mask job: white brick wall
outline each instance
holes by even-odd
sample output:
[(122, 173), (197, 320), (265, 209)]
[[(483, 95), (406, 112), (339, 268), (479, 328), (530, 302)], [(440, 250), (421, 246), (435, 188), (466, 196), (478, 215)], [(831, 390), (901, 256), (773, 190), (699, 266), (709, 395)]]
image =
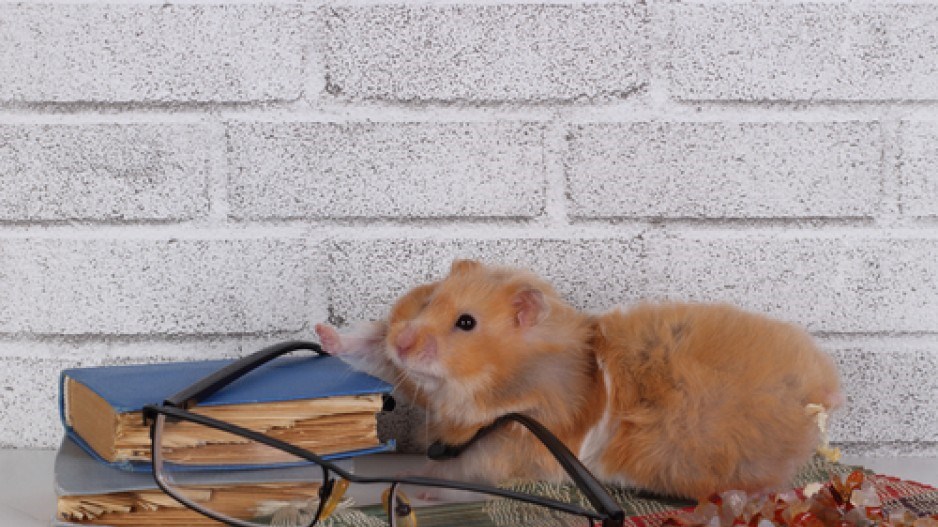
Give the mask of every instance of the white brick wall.
[(48, 335), (236, 334), (301, 330), (312, 313), (308, 307), (308, 284), (312, 274), (310, 248), (304, 241), (271, 237), (264, 239), (238, 240), (113, 240), (21, 239), (0, 241), (0, 265), (7, 270), (0, 280), (6, 294), (0, 301), (0, 332)]
[(900, 131), (901, 148), (900, 161), (900, 175), (902, 183), (902, 199), (904, 207), (903, 212), (910, 216), (934, 217), (938, 216), (938, 179), (935, 175), (935, 168), (938, 164), (938, 121), (902, 121)]
[(184, 103), (295, 100), (300, 96), (304, 79), (304, 39), (309, 38), (304, 13), (296, 6), (244, 5), (129, 5), (92, 3), (88, 4), (0, 4), (0, 17), (4, 22), (0, 35), (0, 79), (0, 100), (31, 102), (98, 102), (102, 103), (175, 102)]
[(224, 137), (203, 124), (165, 124), (151, 123), (129, 124), (51, 124), (26, 123), (11, 125), (0, 124), (0, 154), (3, 160), (3, 191), (0, 195), (0, 220), (31, 222), (78, 220), (126, 220), (175, 221), (193, 219), (208, 214), (207, 184), (214, 173), (223, 174), (224, 168), (218, 163), (213, 163), (213, 153), (225, 149)]
[(513, 122), (503, 123), (350, 122), (346, 123), (305, 122), (275, 123), (237, 122), (229, 124), (231, 214), (238, 218), (315, 218), (534, 217), (542, 212), (544, 187), (543, 134), (539, 126)]
[(556, 4), (448, 5), (376, 5), (328, 8), (324, 12), (327, 42), (324, 57), (329, 92), (349, 100), (416, 101), (568, 101), (580, 98), (611, 97), (633, 91), (648, 80), (647, 9), (632, 2), (610, 4), (560, 5)]
[(867, 122), (775, 123), (723, 122), (673, 122), (591, 123), (576, 126), (568, 135), (569, 149), (565, 164), (571, 194), (570, 215), (576, 218), (630, 217), (635, 218), (700, 218), (869, 217), (881, 209), (882, 161), (882, 139), (879, 124)]
[(783, 100), (839, 101), (892, 100), (933, 100), (938, 98), (938, 64), (933, 53), (938, 45), (938, 5), (907, 5), (903, 2), (859, 2), (811, 3), (763, 2), (678, 3), (664, 15), (670, 19), (669, 36), (674, 97), (687, 100), (741, 100), (750, 101)]
[(813, 3), (760, 1), (472, 2), (248, 2), (115, 3), (78, 2), (0, 4), (0, 446), (53, 447), (61, 433), (55, 403), (57, 371), (69, 366), (241, 355), (271, 341), (310, 336), (315, 321), (381, 317), (392, 299), (416, 282), (441, 275), (456, 255), (522, 265), (543, 273), (578, 307), (595, 310), (647, 298), (729, 301), (807, 326), (840, 363), (850, 404), (833, 426), (835, 438), (854, 452), (938, 454), (938, 8), (928, 3), (843, 1)]

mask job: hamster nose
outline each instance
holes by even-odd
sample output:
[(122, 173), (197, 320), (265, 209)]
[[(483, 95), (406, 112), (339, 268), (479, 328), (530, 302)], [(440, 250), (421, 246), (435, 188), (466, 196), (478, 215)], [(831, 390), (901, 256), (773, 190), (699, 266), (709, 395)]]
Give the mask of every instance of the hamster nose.
[(416, 342), (416, 332), (412, 327), (408, 327), (398, 335), (395, 340), (395, 345), (399, 356), (403, 358), (405, 356), (411, 353), (414, 349)]

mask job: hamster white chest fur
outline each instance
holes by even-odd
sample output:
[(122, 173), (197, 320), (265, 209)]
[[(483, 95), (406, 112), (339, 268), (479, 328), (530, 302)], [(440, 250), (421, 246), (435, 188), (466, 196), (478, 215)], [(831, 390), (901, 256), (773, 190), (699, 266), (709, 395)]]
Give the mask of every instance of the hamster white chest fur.
[[(415, 288), (396, 302), (387, 321), (370, 323), (343, 335), (327, 325), (316, 326), (324, 348), (360, 368), (394, 383), (405, 397), (428, 409), (432, 438), (456, 445), (469, 439), (476, 430), (507, 412), (523, 412), (543, 422), (602, 480), (636, 485), (654, 492), (696, 498), (727, 489), (770, 491), (786, 485), (798, 467), (809, 458), (818, 442), (818, 428), (809, 408), (833, 409), (842, 403), (837, 373), (831, 360), (799, 328), (725, 305), (647, 304), (597, 315), (583, 314), (564, 302), (549, 284), (529, 272), (457, 260), (445, 280)], [(427, 473), (496, 482), (508, 478), (562, 479), (563, 473), (552, 458), (521, 427), (509, 427), (474, 446), (457, 459), (428, 464)]]

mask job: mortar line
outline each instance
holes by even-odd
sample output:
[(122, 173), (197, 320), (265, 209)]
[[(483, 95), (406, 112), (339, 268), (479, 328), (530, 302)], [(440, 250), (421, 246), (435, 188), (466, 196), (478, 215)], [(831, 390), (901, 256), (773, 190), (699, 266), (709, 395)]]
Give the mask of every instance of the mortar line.
[(687, 104), (671, 100), (660, 100), (661, 93), (619, 104), (578, 106), (562, 105), (529, 106), (523, 105), (506, 105), (499, 107), (460, 106), (442, 107), (409, 104), (399, 105), (337, 104), (333, 101), (314, 101), (321, 104), (312, 105), (305, 101), (282, 105), (239, 105), (207, 104), (176, 108), (172, 107), (118, 106), (110, 108), (83, 105), (65, 110), (58, 106), (39, 105), (23, 109), (11, 109), (0, 104), (0, 123), (6, 124), (163, 123), (198, 123), (213, 119), (282, 122), (322, 121), (327, 122), (498, 122), (502, 121), (535, 122), (636, 122), (655, 121), (787, 123), (796, 122), (861, 121), (879, 121), (887, 119), (938, 121), (938, 104), (895, 105), (878, 103), (863, 103), (847, 106), (782, 106), (759, 104), (737, 107), (730, 104), (711, 105)]
[(557, 118), (553, 118), (549, 121), (544, 130), (545, 207), (544, 212), (545, 216), (544, 223), (546, 227), (563, 229), (570, 227), (569, 212), (571, 203), (567, 178), (565, 154), (567, 150), (567, 142), (565, 138), (567, 126), (563, 121)]
[(792, 239), (938, 239), (938, 217), (888, 226), (867, 222), (754, 222), (749, 219), (734, 221), (717, 220), (712, 222), (657, 222), (629, 221), (618, 222), (555, 224), (535, 221), (511, 222), (460, 221), (400, 222), (333, 222), (279, 221), (246, 224), (184, 223), (168, 225), (144, 225), (77, 224), (12, 226), (0, 224), (0, 240), (31, 239), (105, 240), (180, 240), (320, 239), (329, 237), (343, 239), (424, 238), (451, 239), (461, 237), (472, 239), (499, 239), (509, 237), (528, 239), (539, 237), (570, 239), (579, 236), (593, 239), (626, 237), (638, 233), (667, 237), (696, 237), (704, 239), (732, 239), (769, 237)]

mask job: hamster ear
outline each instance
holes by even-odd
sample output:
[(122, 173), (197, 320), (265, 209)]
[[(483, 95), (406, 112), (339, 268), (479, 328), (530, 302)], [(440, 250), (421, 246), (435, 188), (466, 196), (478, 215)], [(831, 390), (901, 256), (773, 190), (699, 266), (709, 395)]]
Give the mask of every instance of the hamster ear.
[(458, 259), (453, 261), (450, 272), (452, 274), (459, 274), (467, 272), (471, 270), (477, 269), (482, 266), (478, 261), (465, 259)]
[(547, 318), (550, 308), (542, 291), (534, 287), (523, 287), (512, 296), (512, 305), (515, 311), (517, 326), (524, 328), (529, 328), (537, 325)]

